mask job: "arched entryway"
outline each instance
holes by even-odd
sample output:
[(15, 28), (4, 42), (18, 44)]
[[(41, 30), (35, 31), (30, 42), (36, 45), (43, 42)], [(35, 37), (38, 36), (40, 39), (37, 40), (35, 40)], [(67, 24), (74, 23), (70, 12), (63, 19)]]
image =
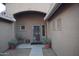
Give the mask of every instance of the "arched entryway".
[(14, 14), (14, 16), (16, 20), (15, 27), (15, 29), (16, 33), (15, 31), (17, 39), (21, 39), (25, 41), (26, 42), (28, 40), (30, 40), (31, 43), (43, 43), (43, 38), (46, 37), (46, 22), (44, 20), (45, 13), (38, 11), (25, 11), (21, 12)]

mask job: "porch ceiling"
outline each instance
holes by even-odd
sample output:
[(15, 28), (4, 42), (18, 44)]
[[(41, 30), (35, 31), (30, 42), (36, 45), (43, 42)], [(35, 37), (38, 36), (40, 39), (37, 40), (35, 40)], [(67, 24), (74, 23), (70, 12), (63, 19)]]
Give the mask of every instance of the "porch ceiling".
[(7, 11), (6, 9), (7, 13), (12, 14), (18, 13), (19, 12), (32, 10), (35, 11), (40, 11), (46, 13), (47, 13), (51, 5), (51, 3), (6, 3), (6, 5)]

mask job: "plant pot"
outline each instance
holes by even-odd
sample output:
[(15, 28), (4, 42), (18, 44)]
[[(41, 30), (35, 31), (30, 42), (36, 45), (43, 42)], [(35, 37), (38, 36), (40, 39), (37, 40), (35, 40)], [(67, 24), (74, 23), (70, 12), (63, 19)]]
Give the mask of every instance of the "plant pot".
[(46, 43), (45, 46), (45, 48), (51, 48), (51, 43)]
[(45, 48), (50, 48), (50, 45), (49, 44), (45, 44)]
[(9, 49), (15, 49), (16, 47), (16, 45), (14, 44), (9, 44)]

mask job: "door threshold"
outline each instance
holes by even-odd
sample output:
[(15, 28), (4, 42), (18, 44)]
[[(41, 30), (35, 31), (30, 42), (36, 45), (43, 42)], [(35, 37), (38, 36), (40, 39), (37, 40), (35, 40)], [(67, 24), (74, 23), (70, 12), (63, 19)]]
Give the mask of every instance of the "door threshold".
[(41, 42), (32, 42), (31, 45), (34, 44), (44, 44)]

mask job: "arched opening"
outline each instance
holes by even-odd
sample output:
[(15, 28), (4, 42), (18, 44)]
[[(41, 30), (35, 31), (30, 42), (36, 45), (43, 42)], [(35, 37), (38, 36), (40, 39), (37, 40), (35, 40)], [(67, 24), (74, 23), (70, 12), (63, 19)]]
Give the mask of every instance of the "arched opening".
[(14, 14), (14, 17), (15, 19), (22, 16), (26, 15), (29, 16), (27, 15), (38, 14), (43, 16), (43, 18), (46, 14), (46, 13), (39, 11), (35, 11), (29, 10), (31, 11), (25, 11), (19, 12)]
[(36, 11), (24, 11), (22, 12), (21, 12), (14, 14), (14, 18), (16, 19), (15, 28), (16, 33), (15, 31), (16, 35), (17, 40), (18, 39), (20, 39), (24, 42), (21, 43), (27, 43), (27, 41), (30, 41), (32, 43), (43, 43), (43, 38), (46, 37), (46, 22), (44, 20), (44, 16), (47, 14), (42, 12)]

